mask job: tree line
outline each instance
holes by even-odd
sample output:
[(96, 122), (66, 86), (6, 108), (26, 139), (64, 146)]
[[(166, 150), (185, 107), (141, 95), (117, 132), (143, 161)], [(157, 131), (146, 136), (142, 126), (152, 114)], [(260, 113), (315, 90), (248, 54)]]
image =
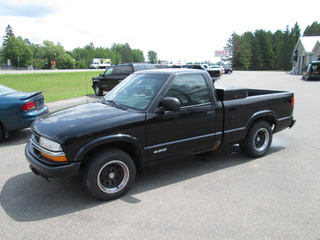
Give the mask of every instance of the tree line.
[[(88, 68), (94, 58), (107, 58), (111, 59), (113, 64), (136, 62), (145, 62), (144, 51), (137, 49), (132, 49), (128, 43), (114, 43), (110, 48), (96, 47), (91, 43), (82, 48), (78, 47), (70, 51), (65, 51), (64, 47), (59, 43), (55, 44), (52, 41), (46, 40), (41, 44), (31, 43), (28, 39), (24, 39), (20, 36), (16, 37), (10, 25), (8, 25), (3, 36), (3, 43), (0, 50), (0, 63), (5, 65), (10, 58), (10, 65), (20, 68), (24, 68), (31, 65), (38, 69), (49, 69), (53, 68), (64, 69), (83, 69)], [(294, 27), (289, 30), (288, 25), (285, 31), (279, 30), (273, 33), (262, 29), (251, 32), (246, 32), (241, 35), (234, 32), (228, 40), (224, 49), (230, 52), (230, 56), (222, 59), (231, 63), (232, 67), (237, 70), (291, 70), (292, 65), (290, 61), (295, 46), (300, 36), (300, 28), (297, 22)], [(320, 23), (314, 22), (304, 30), (303, 36), (320, 36)], [(156, 52), (151, 50), (147, 54), (148, 62), (155, 63), (158, 61)]]
[[(93, 42), (82, 48), (76, 48), (71, 51), (65, 51), (64, 47), (59, 43), (55, 44), (52, 41), (46, 40), (41, 44), (31, 43), (28, 39), (24, 39), (20, 36), (16, 37), (10, 25), (7, 25), (3, 39), (3, 43), (0, 50), (0, 63), (6, 65), (8, 64), (7, 59), (10, 59), (10, 65), (19, 68), (25, 68), (31, 66), (38, 69), (50, 69), (54, 68), (63, 69), (84, 69), (88, 68), (94, 58), (106, 58), (111, 59), (112, 64), (138, 62), (145, 62), (145, 57), (143, 51), (139, 49), (132, 49), (128, 43), (123, 44), (121, 43), (114, 43), (111, 48), (95, 47)], [(150, 50), (147, 55), (149, 63), (157, 63), (157, 52)]]
[[(291, 70), (292, 64), (290, 61), (292, 57), (293, 51), (300, 36), (301, 31), (297, 22), (294, 27), (289, 30), (289, 26), (287, 26), (285, 31), (278, 30), (274, 33), (260, 29), (253, 32), (246, 32), (241, 35), (234, 32), (227, 41), (227, 44), (224, 49), (230, 51), (231, 55), (223, 60), (230, 61), (235, 70)], [(303, 34), (303, 36), (320, 36), (320, 25), (317, 21), (309, 25), (308, 25)]]

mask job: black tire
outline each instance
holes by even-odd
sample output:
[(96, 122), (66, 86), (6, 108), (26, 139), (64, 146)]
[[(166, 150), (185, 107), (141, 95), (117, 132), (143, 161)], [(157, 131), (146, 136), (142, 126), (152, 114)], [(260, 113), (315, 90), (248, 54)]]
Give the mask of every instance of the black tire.
[(101, 151), (94, 155), (85, 168), (84, 174), (84, 178), (85, 186), (91, 195), (100, 200), (110, 200), (121, 197), (123, 195), (130, 189), (134, 182), (136, 174), (136, 167), (132, 159), (129, 155), (122, 151), (117, 149), (108, 149), (104, 151)]
[(94, 86), (94, 91), (96, 96), (102, 96), (103, 91), (102, 90), (99, 84), (97, 83), (95, 83)]
[(243, 153), (251, 157), (252, 157), (256, 158), (261, 157), (267, 153), (271, 146), (273, 135), (270, 124), (264, 121), (260, 121), (260, 122), (255, 123), (249, 130), (246, 137), (243, 141), (240, 142), (240, 148)]
[(3, 139), (4, 141), (5, 135), (5, 133), (2, 125), (0, 122), (0, 143)]

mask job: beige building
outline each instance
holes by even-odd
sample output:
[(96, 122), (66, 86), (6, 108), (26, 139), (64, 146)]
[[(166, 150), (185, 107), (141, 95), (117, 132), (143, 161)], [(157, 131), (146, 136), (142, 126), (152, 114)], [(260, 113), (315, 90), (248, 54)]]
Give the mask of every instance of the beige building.
[(298, 75), (302, 75), (302, 70), (312, 62), (310, 61), (316, 61), (320, 60), (320, 36), (303, 36), (305, 37), (300, 37), (297, 43), (293, 52), (292, 62), (293, 64), (293, 69), (295, 69), (295, 74)]

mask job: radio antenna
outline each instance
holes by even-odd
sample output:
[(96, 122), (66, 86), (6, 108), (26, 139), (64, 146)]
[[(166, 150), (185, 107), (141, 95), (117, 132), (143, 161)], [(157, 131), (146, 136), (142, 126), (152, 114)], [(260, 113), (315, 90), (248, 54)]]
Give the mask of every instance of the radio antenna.
[(88, 102), (88, 85), (87, 87), (88, 82), (87, 84), (88, 71), (86, 70), (85, 78), (86, 88), (86, 94), (87, 104)]

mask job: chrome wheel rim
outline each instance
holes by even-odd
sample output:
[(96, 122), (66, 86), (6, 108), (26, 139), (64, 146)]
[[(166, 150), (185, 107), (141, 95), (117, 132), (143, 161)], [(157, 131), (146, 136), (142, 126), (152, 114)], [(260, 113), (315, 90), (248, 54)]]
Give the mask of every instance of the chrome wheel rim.
[(267, 147), (269, 143), (270, 137), (270, 135), (266, 128), (260, 128), (256, 133), (253, 139), (253, 145), (255, 150), (259, 152), (260, 152), (264, 151)]
[(97, 176), (97, 182), (100, 189), (102, 191), (109, 194), (118, 192), (123, 189), (126, 185), (129, 179), (129, 170), (126, 164), (125, 164), (121, 161), (117, 160), (113, 160), (113, 161), (106, 163), (100, 170)]

